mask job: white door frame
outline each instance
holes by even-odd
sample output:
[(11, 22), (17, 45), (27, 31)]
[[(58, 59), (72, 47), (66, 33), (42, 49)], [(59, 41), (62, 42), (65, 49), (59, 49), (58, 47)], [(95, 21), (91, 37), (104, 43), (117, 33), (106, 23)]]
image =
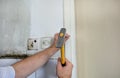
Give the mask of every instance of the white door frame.
[(72, 62), (74, 67), (73, 68), (72, 78), (77, 78), (77, 70), (76, 55), (76, 42), (75, 37), (76, 39), (75, 34), (75, 15), (74, 11), (75, 13), (74, 9), (75, 11), (74, 6), (74, 0), (63, 0), (64, 2), (64, 6), (63, 4), (64, 8), (64, 12), (63, 10), (64, 14), (64, 24), (63, 24), (66, 29), (67, 29), (67, 34), (68, 32), (71, 36), (69, 40), (68, 39), (68, 43), (66, 43), (66, 56), (70, 61), (71, 59), (71, 63)]

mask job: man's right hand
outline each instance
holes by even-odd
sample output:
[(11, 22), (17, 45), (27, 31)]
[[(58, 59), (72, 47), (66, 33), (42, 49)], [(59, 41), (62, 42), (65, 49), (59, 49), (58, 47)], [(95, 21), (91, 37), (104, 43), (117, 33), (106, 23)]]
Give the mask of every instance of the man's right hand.
[(55, 70), (57, 70), (57, 74), (58, 78), (71, 78), (73, 65), (71, 62), (66, 59), (66, 65), (64, 66), (61, 65), (61, 62), (59, 57), (57, 65), (57, 69)]

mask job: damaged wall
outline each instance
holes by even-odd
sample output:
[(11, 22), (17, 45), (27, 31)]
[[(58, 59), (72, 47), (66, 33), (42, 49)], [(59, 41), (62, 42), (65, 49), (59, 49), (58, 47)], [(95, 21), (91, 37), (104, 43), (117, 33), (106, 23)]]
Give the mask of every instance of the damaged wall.
[(28, 36), (29, 38), (30, 18), (30, 5), (29, 7), (30, 2), (26, 0), (0, 0), (0, 55), (9, 54), (25, 54), (26, 52), (27, 42)]

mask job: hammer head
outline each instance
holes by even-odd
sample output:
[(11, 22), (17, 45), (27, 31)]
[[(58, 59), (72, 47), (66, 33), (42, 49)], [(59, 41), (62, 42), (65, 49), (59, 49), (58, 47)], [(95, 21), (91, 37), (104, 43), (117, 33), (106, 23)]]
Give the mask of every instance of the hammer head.
[(66, 30), (65, 28), (61, 28), (58, 38), (57, 45), (56, 43), (56, 48), (61, 48), (64, 42)]

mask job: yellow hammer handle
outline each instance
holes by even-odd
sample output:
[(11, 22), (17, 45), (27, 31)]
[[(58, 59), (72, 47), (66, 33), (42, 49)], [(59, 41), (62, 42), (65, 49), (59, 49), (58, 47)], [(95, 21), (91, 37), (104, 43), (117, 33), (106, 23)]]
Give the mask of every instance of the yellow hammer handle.
[(63, 44), (61, 48), (61, 62), (63, 66), (65, 63), (65, 45)]

